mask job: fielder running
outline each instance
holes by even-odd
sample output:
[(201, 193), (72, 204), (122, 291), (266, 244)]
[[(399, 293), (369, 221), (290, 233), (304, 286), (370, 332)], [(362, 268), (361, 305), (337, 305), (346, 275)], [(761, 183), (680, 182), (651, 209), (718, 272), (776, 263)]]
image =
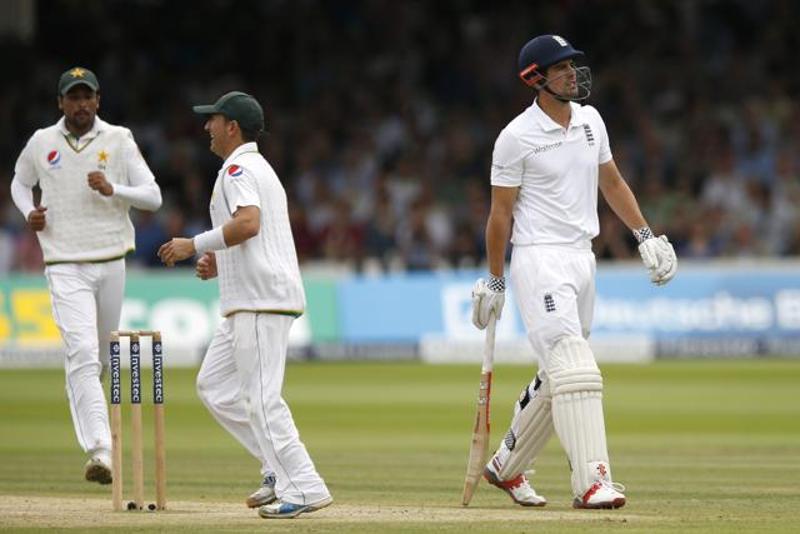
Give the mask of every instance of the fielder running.
[(660, 286), (670, 281), (677, 271), (677, 260), (672, 246), (664, 235), (655, 238), (642, 215), (636, 200), (613, 161), (604, 121), (593, 106), (577, 104), (590, 95), (591, 79), (588, 67), (576, 67), (574, 59), (584, 56), (559, 35), (543, 35), (528, 41), (519, 54), (519, 77), (537, 92), (533, 104), (503, 128), (495, 143), (491, 173), (492, 197), (486, 232), (489, 278), (477, 280), (473, 290), (473, 323), (480, 329), (486, 328), (491, 312), (499, 318), (504, 304), (504, 258), (510, 232), (513, 248), (510, 268), (511, 281), (530, 342), (539, 358), (539, 371), (533, 382), (521, 392), (509, 431), (484, 470), (484, 477), (522, 506), (543, 506), (547, 501), (533, 490), (524, 473), (555, 431), (570, 461), (574, 508), (617, 508), (625, 505), (624, 487), (613, 483), (607, 449), (602, 402), (603, 381), (587, 339), (590, 333), (595, 295), (595, 261), (590, 242), (599, 233), (597, 188), (620, 219), (632, 230), (639, 244), (639, 251), (653, 283)]
[(193, 111), (208, 116), (205, 128), (211, 139), (210, 149), (224, 161), (216, 179), (210, 203), (210, 212), (213, 229), (191, 238), (174, 238), (160, 247), (159, 256), (168, 266), (197, 254), (197, 276), (204, 280), (218, 276), (222, 314), (225, 318), (215, 333), (204, 359), (197, 380), (198, 395), (213, 415), (262, 465), (263, 485), (246, 500), (249, 507), (260, 506), (259, 513), (263, 518), (289, 518), (325, 507), (333, 502), (328, 489), (316, 470), (300, 438), (289, 409), (281, 395), (290, 326), (304, 310), (305, 297), (289, 221), (286, 194), (276, 174), (258, 150), (257, 139), (264, 127), (263, 109), (252, 96), (239, 92), (224, 94), (214, 105), (195, 106)]
[[(134, 250), (134, 229), (128, 214), (130, 206), (154, 212), (161, 204), (161, 191), (128, 129), (106, 123), (96, 115), (100, 101), (99, 85), (95, 74), (81, 66), (62, 73), (58, 85), (58, 105), (64, 116), (54, 125), (35, 132), (18, 158), (11, 186), (12, 198), (31, 229), (36, 232), (44, 257), (54, 319), (66, 347), (66, 392), (79, 445), (90, 455), (83, 472), (87, 480), (107, 484), (111, 482), (111, 441), (106, 401), (100, 378), (102, 366), (98, 347), (108, 347), (110, 331), (118, 329), (125, 283), (125, 255)], [(41, 203), (34, 206), (32, 187), (38, 184), (41, 190)]]

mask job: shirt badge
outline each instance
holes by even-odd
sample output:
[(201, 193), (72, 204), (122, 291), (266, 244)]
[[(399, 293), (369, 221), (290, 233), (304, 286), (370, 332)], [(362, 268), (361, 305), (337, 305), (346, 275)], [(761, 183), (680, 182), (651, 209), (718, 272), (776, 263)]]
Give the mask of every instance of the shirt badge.
[(51, 169), (60, 168), (61, 155), (58, 150), (51, 150), (47, 155), (46, 159)]
[(238, 177), (242, 175), (243, 174), (243, 170), (240, 166), (236, 165), (231, 165), (228, 169), (227, 174), (233, 177)]
[(98, 169), (103, 170), (106, 168), (108, 161), (109, 154), (104, 150), (101, 150), (98, 154)]
[(584, 124), (583, 126), (586, 139), (589, 146), (594, 146), (595, 142), (594, 136), (590, 126), (588, 124)]

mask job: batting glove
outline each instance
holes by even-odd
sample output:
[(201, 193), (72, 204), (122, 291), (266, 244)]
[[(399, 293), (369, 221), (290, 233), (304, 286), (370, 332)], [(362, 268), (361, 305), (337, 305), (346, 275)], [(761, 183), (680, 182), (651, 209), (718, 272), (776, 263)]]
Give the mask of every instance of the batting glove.
[(478, 279), (473, 287), (472, 294), (472, 322), (478, 329), (482, 330), (486, 328), (489, 322), (490, 313), (494, 312), (496, 319), (500, 320), (505, 298), (505, 281), (504, 277), (496, 277), (490, 274), (488, 282), (482, 278)]
[(633, 232), (639, 242), (638, 249), (644, 264), (650, 274), (651, 282), (659, 286), (666, 284), (674, 277), (677, 271), (677, 257), (673, 247), (664, 234), (655, 238), (649, 228), (644, 228)]

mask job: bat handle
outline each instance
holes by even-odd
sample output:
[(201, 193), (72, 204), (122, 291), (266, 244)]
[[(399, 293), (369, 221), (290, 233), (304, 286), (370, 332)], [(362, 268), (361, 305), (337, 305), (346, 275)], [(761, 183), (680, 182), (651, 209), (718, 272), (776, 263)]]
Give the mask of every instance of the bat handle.
[(495, 348), (496, 326), (497, 319), (494, 312), (490, 312), (488, 324), (486, 330), (485, 342), (482, 366), (482, 372), (485, 373), (492, 372), (493, 368), (494, 352)]

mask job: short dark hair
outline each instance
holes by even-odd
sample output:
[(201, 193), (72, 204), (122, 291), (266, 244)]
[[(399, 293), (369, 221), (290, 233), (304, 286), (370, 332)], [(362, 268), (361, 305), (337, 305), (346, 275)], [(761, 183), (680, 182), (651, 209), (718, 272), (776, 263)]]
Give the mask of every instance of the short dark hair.
[(257, 142), (261, 135), (264, 130), (252, 128), (243, 128), (239, 125), (243, 141), (248, 142)]
[(230, 119), (223, 115), (224, 119), (228, 122), (231, 122), (235, 121), (240, 130), (243, 142), (257, 142), (263, 132), (263, 130), (256, 128), (249, 127), (245, 129), (240, 122), (234, 119)]

